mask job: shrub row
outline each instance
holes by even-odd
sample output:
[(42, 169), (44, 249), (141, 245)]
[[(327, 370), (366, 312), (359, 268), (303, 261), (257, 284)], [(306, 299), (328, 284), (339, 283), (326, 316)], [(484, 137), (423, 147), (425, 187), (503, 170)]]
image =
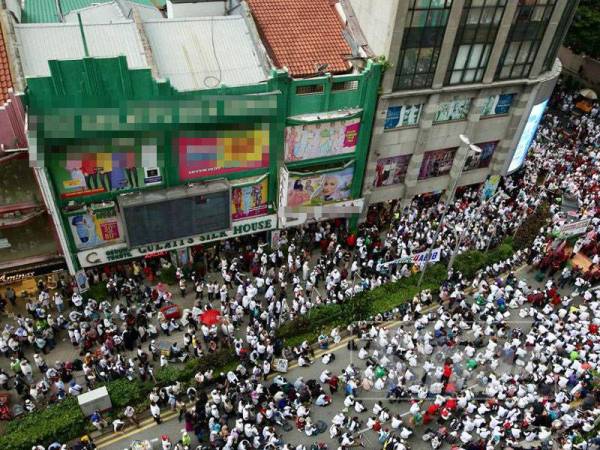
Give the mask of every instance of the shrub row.
[[(362, 292), (351, 299), (341, 304), (329, 304), (314, 308), (308, 314), (286, 323), (277, 330), (277, 337), (291, 344), (297, 342), (298, 338), (305, 336), (313, 337), (326, 326), (345, 325), (358, 320), (362, 320), (391, 310), (398, 307), (418, 294), (420, 290), (429, 289), (436, 293), (447, 276), (445, 264), (439, 263), (428, 268), (421, 286), (417, 288), (419, 273), (395, 282), (386, 284), (372, 290)], [(14, 420), (8, 424), (6, 431), (0, 438), (0, 450), (29, 450), (37, 444), (47, 445), (55, 441), (66, 442), (84, 434), (89, 428), (88, 421), (81, 412), (76, 399), (70, 398), (60, 403), (30, 414), (21, 419)], [(182, 366), (167, 366), (156, 371), (155, 376), (158, 385), (165, 385), (175, 381), (190, 382), (198, 371), (212, 369), (216, 372), (228, 370), (235, 367), (238, 362), (234, 352), (230, 349), (222, 349), (201, 359), (192, 358)], [(153, 387), (153, 383), (137, 380), (117, 379), (106, 384), (114, 409), (119, 413), (126, 405), (138, 405), (145, 402), (148, 394)], [(514, 253), (512, 239), (508, 238), (498, 247), (484, 254), (478, 251), (468, 251), (455, 258), (455, 268), (460, 271), (468, 278), (472, 278), (477, 271), (488, 265), (508, 258)], [(164, 275), (164, 281), (174, 279), (174, 273), (169, 273)]]

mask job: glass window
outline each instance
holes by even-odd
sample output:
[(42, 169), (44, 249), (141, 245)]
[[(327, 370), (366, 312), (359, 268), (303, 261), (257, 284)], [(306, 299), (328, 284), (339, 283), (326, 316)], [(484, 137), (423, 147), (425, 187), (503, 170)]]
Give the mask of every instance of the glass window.
[(481, 81), (489, 61), (490, 53), (496, 38), (499, 26), (506, 4), (506, 0), (466, 0), (454, 45), (453, 53), (446, 78), (446, 84), (472, 83)]
[(573, 19), (576, 10), (577, 2), (569, 1), (566, 6), (558, 26), (557, 31), (554, 35), (552, 42), (544, 62), (544, 70), (547, 71), (551, 70), (553, 66), (557, 56), (559, 48), (562, 44)]
[(449, 15), (452, 4), (452, 0), (411, 0), (409, 7), (407, 24), (404, 33), (402, 46), (396, 72), (395, 89), (417, 89), (430, 87), (432, 84)]
[(528, 77), (537, 54), (551, 16), (556, 4), (556, 0), (519, 0), (503, 52), (496, 73), (496, 80), (514, 79)]

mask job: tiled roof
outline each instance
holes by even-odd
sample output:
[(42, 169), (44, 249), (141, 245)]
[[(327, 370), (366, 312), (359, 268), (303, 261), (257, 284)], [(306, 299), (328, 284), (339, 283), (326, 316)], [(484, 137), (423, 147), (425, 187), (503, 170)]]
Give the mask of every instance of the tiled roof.
[(4, 104), (8, 97), (8, 90), (13, 87), (10, 68), (10, 64), (8, 59), (8, 55), (2, 31), (0, 29), (0, 106)]
[(318, 74), (317, 67), (327, 64), (325, 71), (335, 74), (347, 72), (351, 67), (346, 57), (352, 53), (342, 34), (343, 27), (339, 17), (330, 0), (248, 0), (251, 12), (265, 45), (278, 68), (287, 67), (293, 77), (303, 77)]

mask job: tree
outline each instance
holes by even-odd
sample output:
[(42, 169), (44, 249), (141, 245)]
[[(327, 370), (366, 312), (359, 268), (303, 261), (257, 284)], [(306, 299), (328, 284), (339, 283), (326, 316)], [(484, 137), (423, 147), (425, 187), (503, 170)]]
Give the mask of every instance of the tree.
[(598, 31), (600, 27), (600, 1), (596, 0), (582, 0), (575, 15), (573, 22), (565, 40), (565, 45), (577, 53), (584, 54), (596, 59), (600, 59), (600, 34)]

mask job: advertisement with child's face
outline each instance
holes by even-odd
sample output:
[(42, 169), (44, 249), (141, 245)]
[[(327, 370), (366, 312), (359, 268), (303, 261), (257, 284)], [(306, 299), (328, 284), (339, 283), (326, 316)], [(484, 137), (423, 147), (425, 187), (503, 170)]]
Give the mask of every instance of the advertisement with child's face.
[(304, 206), (316, 206), (328, 203), (345, 201), (351, 199), (351, 187), (354, 169), (352, 166), (344, 169), (320, 174), (303, 175), (290, 173), (288, 184), (288, 201), (287, 206), (291, 207)]

